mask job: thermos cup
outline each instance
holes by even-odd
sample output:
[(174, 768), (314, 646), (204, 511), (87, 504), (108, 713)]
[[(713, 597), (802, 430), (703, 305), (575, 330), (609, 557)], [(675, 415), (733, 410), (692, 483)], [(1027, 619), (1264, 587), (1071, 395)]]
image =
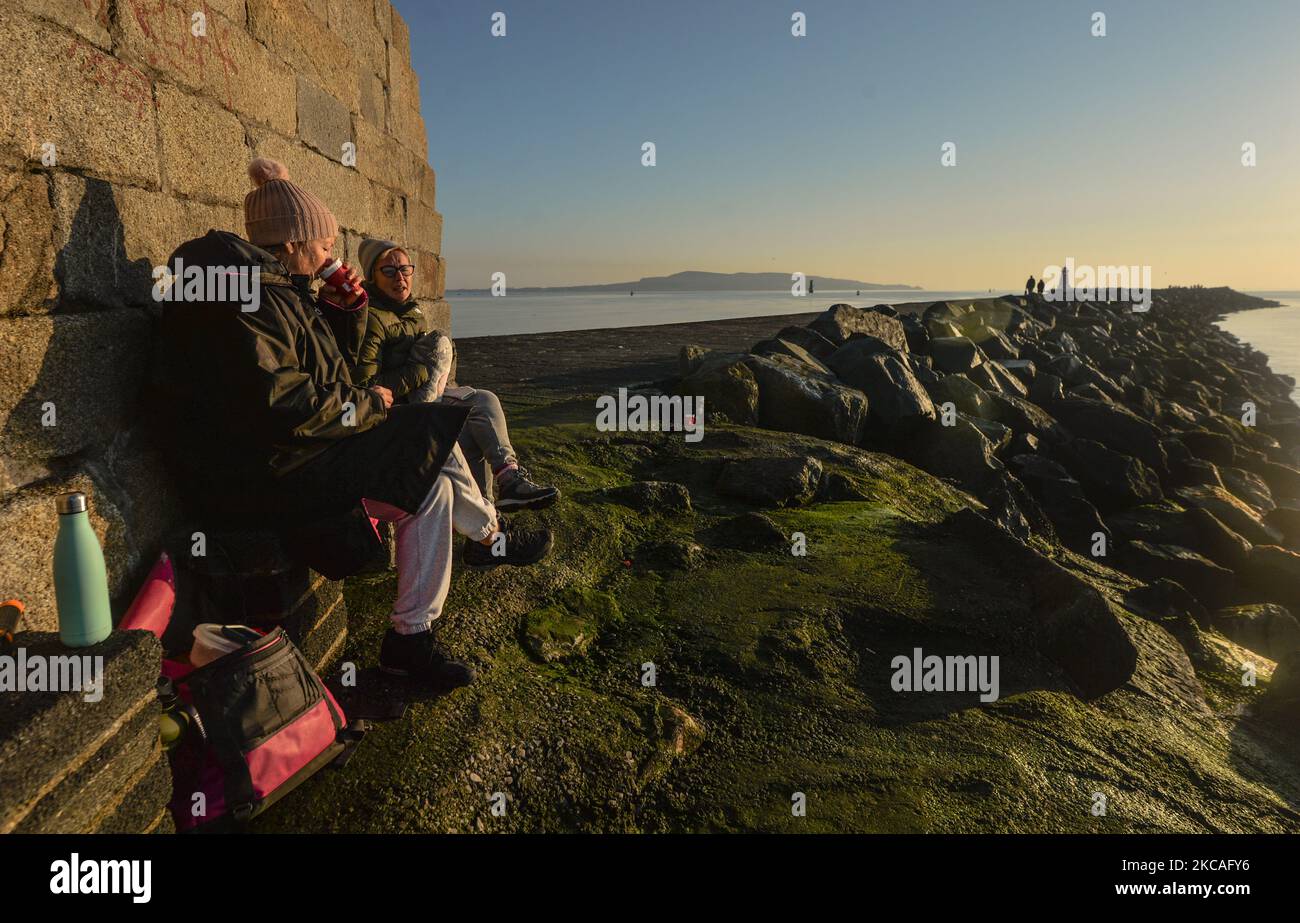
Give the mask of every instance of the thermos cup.
[(327, 285), (331, 286), (349, 295), (358, 294), (358, 287), (346, 281), (347, 266), (342, 260), (336, 258), (330, 262), (317, 273), (318, 277)]

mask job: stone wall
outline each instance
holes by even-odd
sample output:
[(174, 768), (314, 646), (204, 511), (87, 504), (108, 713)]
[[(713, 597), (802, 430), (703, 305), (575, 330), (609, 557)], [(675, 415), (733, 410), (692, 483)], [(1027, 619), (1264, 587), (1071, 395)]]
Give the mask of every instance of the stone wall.
[(172, 790), (171, 773), (159, 739), (160, 706), (155, 688), (162, 651), (156, 638), (145, 631), (116, 632), (100, 644), (70, 653), (52, 633), (25, 632), (18, 636), (27, 656), (52, 658), (69, 656), (103, 657), (102, 693), (96, 698), (74, 692), (0, 691), (0, 833), (124, 833), (173, 832), (174, 826), (167, 806)]
[[(292, 177), (330, 205), (343, 229), (336, 253), (353, 259), (362, 234), (390, 238), (408, 245), (420, 271), (415, 291), (435, 318), (449, 328), (441, 250), (441, 227), (406, 25), (385, 0), (11, 0), (0, 7), (0, 540), (0, 598), (24, 598), (32, 629), (53, 629), (55, 623), (50, 558), (55, 523), (53, 496), (75, 488), (90, 494), (119, 614), (175, 517), (175, 496), (148, 436), (149, 397), (145, 386), (157, 309), (151, 298), (152, 272), (180, 242), (217, 228), (243, 233), (241, 203), (250, 186), (244, 170), (252, 156), (267, 155), (286, 163)], [(203, 14), (206, 34), (196, 35), (195, 13)], [(345, 165), (348, 143), (355, 145), (355, 166)]]

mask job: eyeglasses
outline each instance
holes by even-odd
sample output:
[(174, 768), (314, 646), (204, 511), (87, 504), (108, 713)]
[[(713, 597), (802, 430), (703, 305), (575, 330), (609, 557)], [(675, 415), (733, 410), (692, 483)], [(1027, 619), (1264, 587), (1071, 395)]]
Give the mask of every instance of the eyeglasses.
[(386, 266), (380, 267), (379, 271), (389, 279), (395, 278), (399, 273), (404, 277), (412, 275), (415, 267), (411, 264), (400, 266)]

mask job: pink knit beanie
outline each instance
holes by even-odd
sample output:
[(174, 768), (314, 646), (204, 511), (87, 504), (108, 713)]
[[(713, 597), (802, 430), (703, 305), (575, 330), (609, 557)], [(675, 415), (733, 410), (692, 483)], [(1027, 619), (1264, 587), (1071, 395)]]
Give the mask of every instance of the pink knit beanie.
[(255, 245), (265, 247), (292, 241), (300, 242), (337, 236), (338, 226), (335, 217), (321, 200), (289, 180), (287, 169), (279, 162), (266, 158), (256, 158), (249, 165), (248, 172), (256, 187), (245, 196), (244, 207), (247, 239)]

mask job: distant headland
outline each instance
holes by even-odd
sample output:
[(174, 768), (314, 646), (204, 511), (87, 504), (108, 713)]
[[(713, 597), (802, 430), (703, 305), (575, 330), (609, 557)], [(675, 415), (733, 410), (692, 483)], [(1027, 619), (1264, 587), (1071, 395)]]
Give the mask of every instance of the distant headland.
[[(792, 283), (791, 274), (778, 272), (746, 273), (723, 273), (696, 271), (685, 271), (666, 276), (644, 277), (636, 281), (586, 285), (543, 287), (511, 287), (512, 292), (591, 293), (632, 291), (641, 292), (758, 291), (788, 290)], [(902, 284), (884, 284), (809, 274), (819, 289), (827, 290), (864, 290), (887, 291), (922, 290), (918, 286)], [(490, 289), (456, 289), (457, 294), (487, 293)]]

